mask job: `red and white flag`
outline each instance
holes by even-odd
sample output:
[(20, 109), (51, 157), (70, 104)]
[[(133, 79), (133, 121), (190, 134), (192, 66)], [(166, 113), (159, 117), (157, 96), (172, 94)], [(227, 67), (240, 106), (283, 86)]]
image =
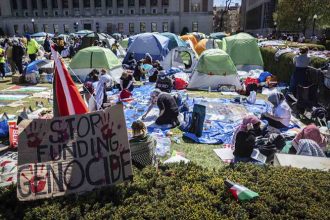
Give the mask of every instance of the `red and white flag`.
[(57, 109), (58, 115), (56, 116), (65, 116), (79, 114), (83, 114), (88, 112), (88, 109), (85, 103), (73, 81), (66, 67), (63, 62), (60, 58), (59, 55), (52, 45), (51, 50), (55, 65), (54, 66), (54, 80), (55, 84), (54, 97), (54, 102), (56, 102)]

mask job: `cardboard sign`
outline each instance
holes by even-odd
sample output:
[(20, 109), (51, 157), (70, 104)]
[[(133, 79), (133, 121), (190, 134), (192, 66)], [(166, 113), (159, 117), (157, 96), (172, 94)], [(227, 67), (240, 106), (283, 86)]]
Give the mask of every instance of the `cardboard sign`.
[(82, 115), (77, 115), (55, 118), (51, 120), (40, 119), (36, 119), (31, 122), (19, 136), (18, 154), (17, 195), (18, 199), (22, 201), (54, 197), (72, 193), (80, 193), (109, 185), (113, 185), (125, 181), (130, 180), (132, 176), (131, 157), (126, 126), (123, 109), (123, 105), (116, 105), (105, 110)]

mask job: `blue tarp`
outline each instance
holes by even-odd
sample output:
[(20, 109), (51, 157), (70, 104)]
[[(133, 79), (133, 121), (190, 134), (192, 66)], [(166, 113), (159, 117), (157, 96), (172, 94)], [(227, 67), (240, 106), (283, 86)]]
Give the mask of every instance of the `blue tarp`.
[(146, 53), (149, 53), (153, 59), (153, 60), (157, 60), (162, 61), (169, 51), (168, 47), (169, 41), (169, 39), (159, 34), (149, 33), (143, 33), (129, 38), (127, 53), (123, 61), (123, 64), (127, 64), (127, 61), (130, 54), (134, 52), (135, 54), (135, 60), (139, 60), (144, 58)]
[(161, 33), (161, 35), (166, 37), (170, 39), (169, 40), (168, 49), (171, 50), (177, 47), (187, 47), (187, 43), (179, 38), (177, 35), (169, 32), (163, 32), (165, 33)]
[[(255, 104), (249, 104), (246, 102), (236, 103), (230, 99), (217, 99), (201, 98), (193, 99), (193, 103), (189, 102), (189, 106), (193, 106), (194, 103), (203, 105), (207, 106), (205, 122), (204, 123), (202, 137), (196, 137), (196, 135), (188, 132), (184, 133), (184, 136), (198, 143), (210, 144), (214, 144), (231, 143), (232, 137), (234, 132), (239, 125), (242, 121), (244, 114), (254, 114), (258, 116), (263, 113), (271, 111), (271, 106), (266, 101), (262, 100), (257, 100)], [(234, 108), (238, 108), (235, 113)]]
[(49, 63), (51, 61), (45, 60), (37, 60), (35, 61), (34, 61), (29, 64), (28, 65), (26, 68), (26, 69), (25, 73), (28, 74), (33, 73), (31, 72), (37, 71), (40, 69), (38, 68), (44, 65)]

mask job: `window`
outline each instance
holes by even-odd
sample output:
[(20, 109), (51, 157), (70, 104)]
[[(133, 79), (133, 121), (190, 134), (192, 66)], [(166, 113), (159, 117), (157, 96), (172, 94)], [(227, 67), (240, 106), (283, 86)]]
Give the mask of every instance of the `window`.
[(33, 9), (37, 9), (37, 0), (32, 0), (32, 7)]
[(25, 33), (29, 32), (29, 26), (26, 24), (24, 24), (23, 28)]
[(151, 32), (157, 32), (157, 23), (153, 22), (151, 24)]
[(73, 8), (79, 8), (79, 0), (73, 0)]
[(162, 6), (169, 6), (169, 0), (162, 0)]
[(193, 22), (192, 25), (192, 32), (198, 32), (198, 22)]
[(65, 24), (63, 25), (64, 31), (64, 33), (69, 33), (69, 25)]
[(156, 14), (157, 12), (157, 10), (156, 9), (152, 9), (152, 14)]
[(38, 17), (39, 16), (38, 12), (35, 12), (35, 16)]
[(53, 27), (54, 33), (58, 33), (59, 31), (59, 26), (56, 24), (54, 24)]
[(117, 7), (123, 7), (124, 5), (124, 0), (117, 0)]
[(146, 26), (145, 22), (140, 22), (140, 32), (142, 33), (146, 32)]
[(34, 23), (33, 26), (33, 31), (34, 33), (39, 32), (39, 30), (38, 25)]
[(168, 22), (163, 22), (163, 32), (168, 32)]
[(150, 5), (153, 6), (157, 6), (158, 0), (150, 0)]
[(112, 0), (106, 0), (106, 6), (108, 7), (112, 7)]
[(19, 16), (18, 12), (16, 12), (15, 15), (17, 18)]
[[(17, 8), (17, 2), (16, 1), (18, 0), (12, 0), (12, 4), (13, 2), (12, 7), (14, 10), (17, 10), (18, 6)], [(15, 28), (15, 25), (14, 26)]]
[(164, 8), (164, 14), (167, 14), (168, 13), (168, 9), (166, 8)]
[(68, 16), (69, 15), (68, 11), (65, 11), (65, 16)]
[(48, 16), (48, 12), (47, 11), (43, 13), (45, 14), (43, 15)]
[(62, 0), (62, 4), (63, 8), (68, 8), (68, 0)]
[(132, 8), (130, 11), (130, 14), (134, 15), (132, 14), (134, 14), (134, 10)]
[(44, 24), (43, 27), (43, 31), (47, 33), (49, 28), (47, 24)]
[(119, 33), (123, 33), (124, 31), (124, 24), (122, 23), (118, 23), (118, 31)]
[(111, 15), (112, 14), (112, 10), (108, 10), (108, 14)]
[(27, 0), (22, 0), (22, 9), (27, 9)]
[(89, 6), (90, 8), (90, 0), (83, 0), (83, 6), (88, 8)]
[(135, 0), (128, 0), (128, 6), (133, 7), (135, 6)]
[(58, 5), (57, 0), (52, 0), (52, 8), (58, 8)]
[(14, 33), (17, 34), (18, 32), (18, 25), (14, 25)]
[(208, 10), (208, 0), (203, 0), (202, 3), (202, 8), (203, 12), (207, 12)]
[(119, 11), (120, 16), (121, 15), (123, 15), (123, 10), (121, 8)]
[(145, 14), (145, 9), (141, 9), (141, 14)]
[(54, 13), (55, 16), (58, 16), (58, 12), (56, 10)]
[(95, 0), (95, 7), (102, 7), (102, 5), (101, 0)]
[(146, 6), (146, 0), (139, 0), (139, 2), (140, 8), (142, 6)]
[(129, 23), (129, 32), (130, 34), (134, 34), (135, 30), (134, 32), (134, 23)]
[(28, 17), (28, 12), (25, 12), (25, 16)]
[(110, 34), (113, 32), (112, 29), (112, 23), (107, 23), (107, 33)]
[(47, 9), (48, 4), (47, 6), (47, 0), (42, 0), (41, 4), (42, 2), (42, 7), (43, 9)]
[(184, 12), (189, 12), (189, 0), (184, 0)]

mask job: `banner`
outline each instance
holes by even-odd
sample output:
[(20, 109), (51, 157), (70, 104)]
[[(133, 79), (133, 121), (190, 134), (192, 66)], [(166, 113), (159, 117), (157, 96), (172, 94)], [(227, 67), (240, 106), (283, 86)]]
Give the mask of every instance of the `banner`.
[(122, 105), (117, 105), (101, 111), (80, 115), (75, 115), (55, 118), (51, 120), (39, 119), (33, 120), (28, 126), (19, 136), (18, 154), (17, 187), (17, 198), (22, 201), (61, 196), (65, 194), (80, 193), (109, 185), (113, 185), (125, 181), (130, 180), (132, 176), (131, 157), (124, 114)]
[(17, 123), (15, 122), (8, 122), (9, 126), (9, 138), (10, 146), (14, 148), (16, 148), (18, 144), (18, 139), (19, 131), (17, 125)]

